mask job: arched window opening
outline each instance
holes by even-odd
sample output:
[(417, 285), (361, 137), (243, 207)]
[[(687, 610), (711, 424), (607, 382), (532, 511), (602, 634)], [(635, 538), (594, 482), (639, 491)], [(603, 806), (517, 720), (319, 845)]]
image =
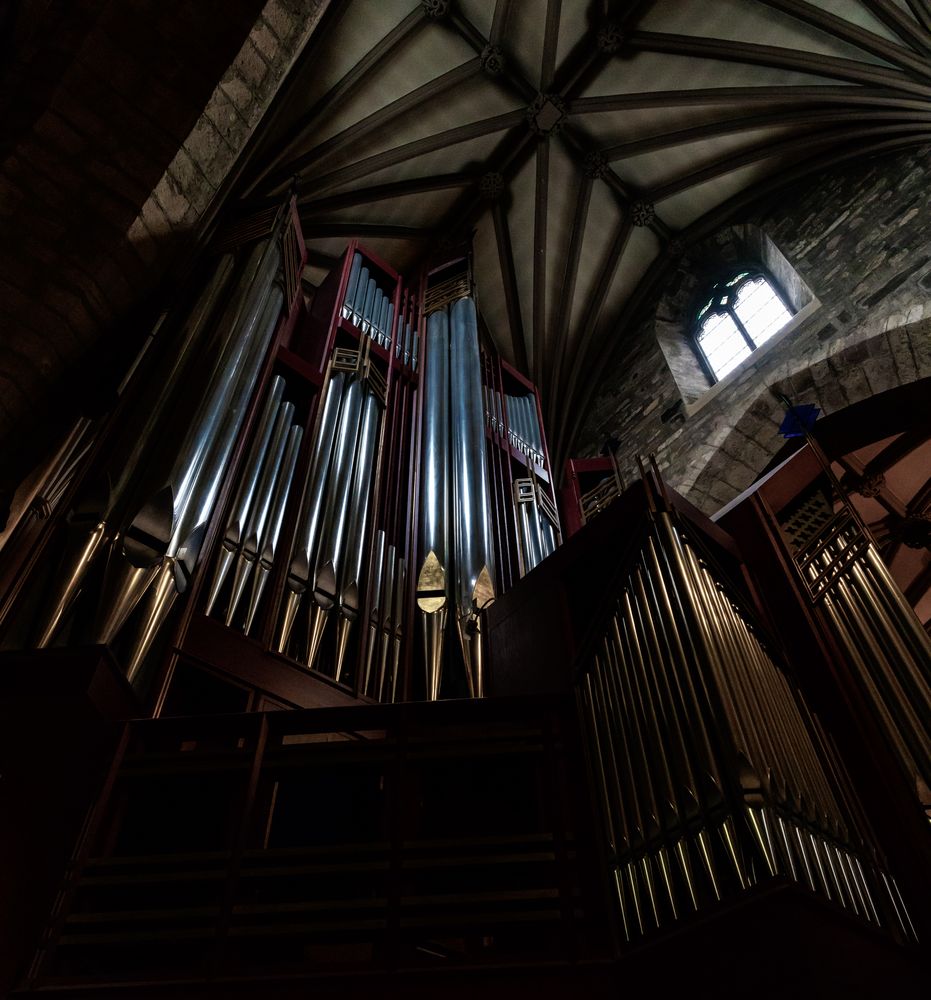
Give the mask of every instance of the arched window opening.
[(712, 380), (719, 381), (735, 368), (753, 352), (789, 323), (793, 315), (782, 296), (765, 274), (758, 270), (743, 270), (716, 284), (696, 316), (695, 341), (702, 359)]

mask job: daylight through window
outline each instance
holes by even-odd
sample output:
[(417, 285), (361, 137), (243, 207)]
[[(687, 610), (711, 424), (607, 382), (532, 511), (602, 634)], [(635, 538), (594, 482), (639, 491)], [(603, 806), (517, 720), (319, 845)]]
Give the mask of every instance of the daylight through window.
[(744, 271), (724, 282), (718, 283), (698, 314), (697, 321), (696, 342), (713, 378), (718, 381), (728, 374), (757, 348), (767, 341), (791, 320), (792, 315), (779, 294), (763, 274), (752, 271)]

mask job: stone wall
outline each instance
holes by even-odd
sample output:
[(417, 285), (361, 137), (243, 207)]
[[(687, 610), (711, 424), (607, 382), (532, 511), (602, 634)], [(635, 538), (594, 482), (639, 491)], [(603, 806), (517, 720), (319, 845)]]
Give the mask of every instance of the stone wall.
[[(585, 456), (597, 454), (608, 435), (619, 438), (621, 465), (632, 472), (636, 455), (654, 452), (671, 483), (704, 510), (714, 511), (750, 485), (783, 443), (777, 432), (784, 412), (774, 393), (779, 390), (798, 403), (812, 402), (829, 414), (878, 391), (931, 374), (931, 326), (921, 318), (931, 315), (931, 211), (927, 206), (931, 172), (931, 151), (921, 150), (891, 158), (877, 159), (841, 170), (782, 194), (777, 202), (746, 220), (765, 232), (821, 303), (820, 308), (772, 349), (749, 358), (706, 404), (700, 397), (688, 407), (659, 344), (666, 324), (681, 324), (693, 298), (668, 287), (625, 340), (596, 391), (574, 453)], [(670, 271), (702, 274), (709, 268), (707, 242), (687, 252), (685, 266)]]

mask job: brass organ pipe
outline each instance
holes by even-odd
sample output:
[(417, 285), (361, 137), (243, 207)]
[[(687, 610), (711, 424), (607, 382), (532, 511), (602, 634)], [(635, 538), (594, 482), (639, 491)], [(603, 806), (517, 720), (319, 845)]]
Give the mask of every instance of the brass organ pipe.
[[(663, 637), (664, 657), (668, 665), (668, 675), (673, 681), (678, 708), (687, 724), (686, 732), (692, 737), (689, 741), (692, 745), (686, 758), (687, 762), (694, 753), (697, 767), (699, 759), (706, 769), (711, 770), (714, 766), (712, 759), (714, 755), (705, 727), (701, 703), (697, 698), (690, 676), (689, 661), (677, 630), (671, 604), (657, 555), (654, 539), (648, 536), (645, 541), (645, 552), (646, 560), (644, 577), (645, 589), (655, 612), (659, 630)], [(700, 799), (699, 783), (695, 768), (691, 767), (691, 792), (697, 806)]]
[(220, 554), (211, 584), (206, 605), (206, 614), (210, 614), (233, 561), (237, 549), (242, 543), (249, 513), (275, 423), (275, 418), (285, 387), (284, 379), (277, 375), (270, 385), (265, 404), (256, 429), (250, 449), (242, 470), (242, 475), (238, 489), (230, 508), (221, 542)]
[[(701, 589), (693, 574), (693, 568), (689, 560), (690, 550), (666, 520), (660, 518), (659, 523), (664, 527), (668, 551), (671, 561), (670, 565), (675, 568), (676, 576), (689, 596), (690, 616), (695, 628), (695, 633), (703, 653), (702, 659), (710, 669), (715, 680), (715, 689), (719, 694), (723, 693), (721, 685), (722, 666), (702, 613)], [(721, 836), (740, 885), (745, 888), (749, 882), (732, 830), (725, 819), (720, 828)], [(698, 837), (702, 858), (710, 877), (714, 882), (716, 893), (719, 892), (713, 868), (713, 858), (705, 831), (700, 831)], [(728, 786), (723, 783), (723, 774), (715, 774), (723, 793)]]
[[(904, 624), (918, 626), (913, 613), (896, 615), (896, 600), (888, 587), (873, 585), (861, 566), (855, 562), (852, 569), (852, 576), (861, 607), (868, 608), (872, 613), (877, 632), (883, 632), (894, 647), (896, 655), (895, 660), (904, 667), (905, 679), (910, 689), (907, 699), (909, 705), (918, 702), (921, 712), (926, 719), (931, 718), (931, 688), (916, 666), (913, 651), (901, 636), (896, 626), (896, 618)], [(921, 651), (925, 658), (925, 665), (931, 664), (931, 650), (925, 645)], [(882, 582), (884, 577), (874, 572), (872, 576)], [(931, 777), (931, 765), (925, 775), (926, 781)], [(873, 599), (878, 592), (880, 600), (878, 606)], [(869, 549), (866, 556), (869, 560)]]
[(267, 522), (259, 543), (254, 577), (245, 619), (244, 632), (249, 634), (269, 574), (273, 568), (274, 560), (303, 434), (302, 428), (296, 424), (290, 428), (284, 457), (276, 486), (271, 508)]
[[(928, 753), (920, 736), (923, 728), (894, 672), (883, 668), (886, 656), (869, 623), (869, 615), (848, 588), (845, 580), (840, 579), (837, 584), (837, 593), (845, 603), (854, 625), (853, 631), (858, 634), (871, 655), (874, 665), (879, 667), (884, 685), (893, 692), (890, 701), (903, 719), (895, 724), (896, 734), (910, 748), (906, 759), (919, 774), (929, 771), (923, 764)], [(883, 704), (888, 704), (885, 694), (880, 694)], [(866, 667), (875, 688), (872, 671)]]
[(286, 446), (288, 430), (294, 414), (294, 404), (287, 402), (280, 406), (261, 473), (261, 477), (249, 515), (242, 543), (239, 549), (231, 596), (227, 609), (226, 624), (230, 625), (253, 567), (258, 557), (259, 541), (270, 509), (273, 491)]
[(595, 707), (595, 715), (599, 729), (599, 742), (604, 744), (608, 769), (606, 773), (606, 806), (611, 815), (611, 827), (613, 831), (612, 846), (617, 855), (630, 850), (632, 843), (632, 837), (624, 803), (624, 787), (618, 761), (624, 759), (620, 745), (623, 740), (624, 730), (614, 706), (609, 704), (611, 699), (607, 691), (608, 683), (605, 662), (596, 654), (594, 662), (594, 669), (591, 673), (591, 691)]

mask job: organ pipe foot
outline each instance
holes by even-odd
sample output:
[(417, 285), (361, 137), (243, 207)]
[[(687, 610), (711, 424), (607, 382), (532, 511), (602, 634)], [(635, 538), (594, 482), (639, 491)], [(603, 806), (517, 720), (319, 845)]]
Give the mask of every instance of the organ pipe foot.
[(123, 555), (118, 537), (111, 554), (105, 574), (100, 605), (100, 612), (94, 628), (94, 642), (106, 644), (112, 642), (152, 583), (158, 571), (159, 562), (144, 566), (134, 566)]
[(296, 592), (292, 590), (288, 592), (285, 603), (285, 609), (282, 618), (276, 643), (276, 648), (279, 653), (286, 653), (289, 641), (301, 602), (303, 596), (303, 592)]
[(251, 590), (243, 630), (247, 636), (252, 627), (253, 622), (258, 609), (262, 594), (270, 572), (270, 568), (260, 561), (256, 567), (256, 571)]
[(469, 615), (462, 619), (457, 620), (457, 628), (465, 665), (466, 675), (470, 697), (479, 698), (484, 696), (483, 661), (481, 634), (477, 615)]
[(447, 620), (447, 610), (443, 608), (432, 613), (423, 614), (423, 627), (426, 673), (427, 700), (437, 701), (439, 697), (442, 676), (444, 640)]
[(127, 659), (126, 672), (128, 680), (135, 686), (140, 685), (140, 670), (155, 639), (165, 622), (178, 596), (178, 592), (175, 577), (175, 560), (167, 557), (158, 569), (154, 584), (149, 591), (145, 603), (143, 623)]
[(335, 667), (334, 678), (336, 682), (340, 682), (351, 632), (355, 620), (341, 614), (338, 619), (337, 626), (337, 637)]
[(47, 606), (47, 610), (44, 615), (42, 630), (35, 644), (37, 648), (45, 648), (51, 643), (66, 613), (80, 590), (87, 571), (107, 541), (109, 534), (109, 525), (105, 522), (99, 522), (88, 534), (74, 540), (67, 548), (55, 580), (52, 599)]
[(240, 553), (235, 567), (231, 594), (225, 618), (225, 625), (230, 626), (243, 593), (255, 561), (247, 558), (244, 554)]
[(318, 656), (330, 609), (322, 607), (314, 601), (309, 607), (309, 618), (308, 641), (306, 651), (306, 663), (308, 667), (313, 668)]
[(236, 552), (235, 548), (230, 548), (223, 544), (208, 596), (205, 613), (210, 616), (220, 591), (232, 565)]

